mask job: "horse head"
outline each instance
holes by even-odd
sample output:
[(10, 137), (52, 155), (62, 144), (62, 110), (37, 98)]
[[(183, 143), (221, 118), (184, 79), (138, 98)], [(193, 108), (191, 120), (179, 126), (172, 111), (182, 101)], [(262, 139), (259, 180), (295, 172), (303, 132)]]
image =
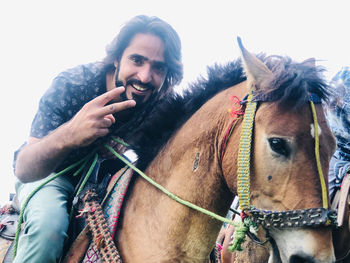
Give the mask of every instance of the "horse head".
[[(257, 105), (254, 122), (254, 129), (252, 137), (252, 152), (250, 162), (250, 178), (243, 178), (242, 182), (237, 183), (238, 195), (248, 187), (248, 195), (247, 216), (251, 216), (267, 234), (271, 240), (270, 262), (334, 262), (334, 252), (332, 244), (332, 234), (329, 226), (330, 214), (327, 188), (328, 164), (336, 146), (334, 137), (327, 124), (322, 106), (320, 102), (327, 99), (327, 89), (319, 74), (321, 69), (315, 66), (314, 60), (308, 60), (301, 63), (294, 63), (289, 58), (274, 56), (264, 58), (264, 63), (245, 49), (239, 40), (243, 63), (247, 78), (247, 91), (252, 94), (252, 99)], [(225, 177), (234, 193), (237, 185), (231, 181), (237, 167), (232, 165), (232, 158), (241, 158), (237, 146), (229, 143), (222, 164)], [(242, 127), (236, 131), (244, 132)], [(232, 136), (239, 136), (234, 131)], [(248, 183), (242, 188), (241, 184)], [(243, 200), (246, 195), (242, 192)]]

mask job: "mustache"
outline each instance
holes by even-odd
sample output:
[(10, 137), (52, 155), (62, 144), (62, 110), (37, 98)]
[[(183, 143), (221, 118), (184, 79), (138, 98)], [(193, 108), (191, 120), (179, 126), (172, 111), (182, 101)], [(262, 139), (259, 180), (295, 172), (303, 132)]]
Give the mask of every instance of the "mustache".
[(144, 83), (139, 80), (135, 79), (130, 79), (126, 81), (125, 86), (125, 87), (129, 85), (137, 85), (147, 89), (155, 90), (155, 86), (150, 83)]

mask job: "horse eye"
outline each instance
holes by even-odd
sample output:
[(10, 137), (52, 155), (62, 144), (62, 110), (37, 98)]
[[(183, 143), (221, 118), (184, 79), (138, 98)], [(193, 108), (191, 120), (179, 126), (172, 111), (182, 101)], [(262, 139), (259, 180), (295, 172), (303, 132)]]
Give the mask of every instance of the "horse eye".
[(269, 139), (268, 140), (269, 144), (272, 150), (276, 153), (283, 156), (288, 157), (290, 153), (290, 149), (285, 139), (277, 138), (271, 138)]

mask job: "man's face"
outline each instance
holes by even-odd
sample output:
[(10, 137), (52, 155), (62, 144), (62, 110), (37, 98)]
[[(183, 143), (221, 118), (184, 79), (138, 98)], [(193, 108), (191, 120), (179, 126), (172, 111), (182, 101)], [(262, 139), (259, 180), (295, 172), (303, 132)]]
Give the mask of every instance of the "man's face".
[(134, 99), (139, 106), (147, 101), (151, 97), (152, 93), (157, 93), (163, 84), (167, 73), (167, 66), (164, 59), (164, 42), (158, 37), (151, 34), (145, 34), (139, 33), (134, 36), (129, 45), (124, 51), (120, 61), (120, 66), (117, 61), (114, 62), (116, 69), (116, 80), (123, 83), (125, 90), (124, 96), (128, 99)]

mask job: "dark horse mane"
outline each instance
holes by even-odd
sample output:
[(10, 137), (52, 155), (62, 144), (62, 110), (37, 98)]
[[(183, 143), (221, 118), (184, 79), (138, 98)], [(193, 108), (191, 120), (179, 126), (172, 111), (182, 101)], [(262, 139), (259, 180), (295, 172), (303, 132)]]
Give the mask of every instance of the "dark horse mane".
[[(126, 137), (126, 141), (132, 145), (139, 157), (138, 166), (140, 169), (144, 170), (154, 158), (162, 146), (167, 142), (177, 129), (183, 125), (202, 105), (219, 92), (246, 80), (246, 77), (242, 67), (241, 58), (224, 65), (216, 65), (207, 68), (207, 77), (201, 76), (186, 89), (182, 95), (174, 92), (168, 94), (157, 102), (155, 106), (147, 113), (141, 122), (134, 124), (133, 131), (131, 136)], [(273, 56), (266, 57), (263, 53), (257, 56), (264, 62), (273, 73), (273, 77), (262, 84), (269, 88), (264, 89), (264, 93), (254, 94), (269, 101), (277, 101), (282, 106), (287, 109), (293, 110), (306, 103), (309, 99), (310, 93), (316, 94), (322, 100), (327, 100), (328, 94), (328, 87), (320, 74), (324, 69), (316, 66), (308, 61), (297, 63), (292, 61), (289, 57)]]

